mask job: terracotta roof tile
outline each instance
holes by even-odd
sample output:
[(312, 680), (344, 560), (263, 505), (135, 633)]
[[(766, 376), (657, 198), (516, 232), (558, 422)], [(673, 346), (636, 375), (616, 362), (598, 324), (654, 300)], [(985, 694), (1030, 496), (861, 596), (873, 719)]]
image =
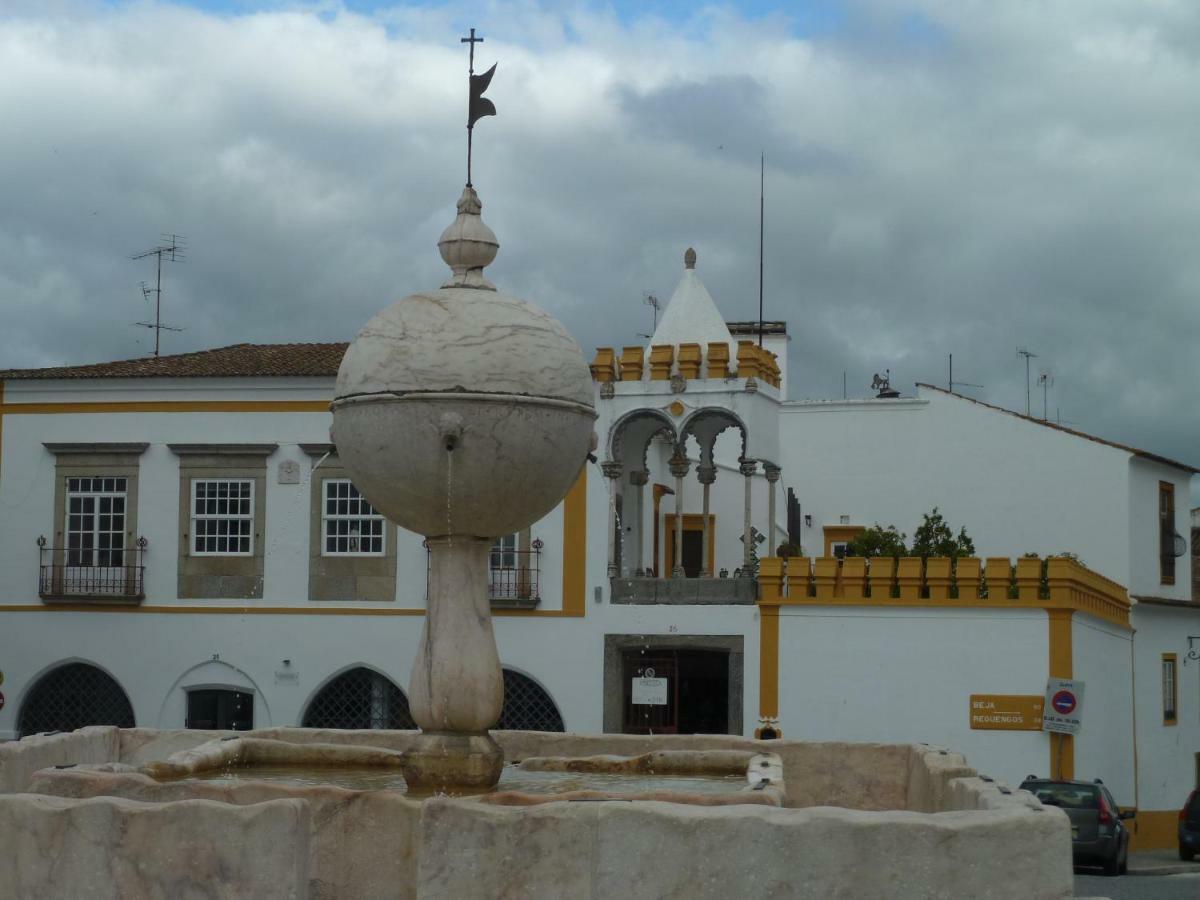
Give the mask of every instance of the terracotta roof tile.
[(334, 377), (348, 345), (343, 342), (314, 344), (241, 344), (190, 353), (82, 365), (31, 369), (0, 370), (0, 380), (53, 379), (223, 377)]
[(1052, 422), (1023, 414), (1010, 410), (926, 383), (917, 383), (917, 387), (932, 390), (1025, 420), (1035, 424), (1100, 444), (1122, 450), (1139, 457), (1186, 471), (1193, 474), (1200, 474), (1200, 469), (1184, 463), (1134, 447), (1102, 438)]

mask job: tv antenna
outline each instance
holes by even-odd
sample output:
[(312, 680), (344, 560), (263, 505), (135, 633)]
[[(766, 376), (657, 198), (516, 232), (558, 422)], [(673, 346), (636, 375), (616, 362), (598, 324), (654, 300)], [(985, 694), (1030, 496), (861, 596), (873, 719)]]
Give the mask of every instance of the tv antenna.
[(652, 293), (646, 292), (644, 296), (643, 303), (653, 309), (653, 325), (651, 334), (639, 333), (638, 336), (643, 337), (648, 340), (652, 339), (654, 333), (657, 329), (657, 318), (661, 308), (660, 300)]
[(1024, 357), (1025, 361), (1026, 375), (1026, 405), (1025, 412), (1026, 416), (1030, 416), (1030, 358), (1037, 358), (1037, 354), (1031, 352), (1024, 348), (1017, 348), (1016, 353), (1019, 356)]
[(144, 299), (148, 300), (152, 293), (155, 298), (155, 319), (154, 323), (144, 322), (134, 323), (137, 326), (149, 328), (155, 331), (154, 357), (160, 356), (160, 337), (163, 330), (179, 332), (184, 329), (161, 324), (162, 266), (164, 257), (173, 262), (185, 260), (186, 240), (180, 234), (162, 234), (163, 241), (157, 246), (129, 258), (136, 261), (153, 255), (157, 258), (155, 288), (150, 288), (145, 281), (141, 283)]
[(1054, 375), (1048, 370), (1042, 370), (1038, 377), (1037, 382), (1043, 389), (1043, 421), (1048, 421), (1048, 389), (1054, 385)]
[(982, 389), (983, 385), (958, 381), (957, 383), (953, 378), (953, 354), (949, 354), (949, 376), (948, 380), (949, 390), (953, 394), (956, 385), (962, 387), (966, 387)]

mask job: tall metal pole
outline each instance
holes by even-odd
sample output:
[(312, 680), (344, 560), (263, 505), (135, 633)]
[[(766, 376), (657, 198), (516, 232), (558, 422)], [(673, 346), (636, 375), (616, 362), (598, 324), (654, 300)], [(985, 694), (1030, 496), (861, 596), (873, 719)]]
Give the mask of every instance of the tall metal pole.
[(760, 349), (763, 345), (763, 317), (764, 313), (763, 306), (763, 298), (764, 292), (763, 283), (764, 261), (764, 219), (765, 197), (765, 152), (760, 151), (760, 235), (759, 258), (759, 313), (758, 344)]

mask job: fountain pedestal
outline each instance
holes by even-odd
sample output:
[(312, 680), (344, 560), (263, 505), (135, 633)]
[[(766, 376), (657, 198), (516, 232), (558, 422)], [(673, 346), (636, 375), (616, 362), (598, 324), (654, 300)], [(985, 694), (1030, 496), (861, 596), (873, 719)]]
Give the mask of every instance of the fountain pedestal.
[(497, 723), (503, 707), (503, 676), (494, 638), (487, 587), (491, 540), (464, 536), (428, 538), (430, 558), (428, 607), (421, 639), (410, 682), (410, 712), (423, 733), (407, 754), (402, 768), (410, 790), (437, 791), (493, 787), (498, 780), (503, 762), (502, 751), (486, 731)]

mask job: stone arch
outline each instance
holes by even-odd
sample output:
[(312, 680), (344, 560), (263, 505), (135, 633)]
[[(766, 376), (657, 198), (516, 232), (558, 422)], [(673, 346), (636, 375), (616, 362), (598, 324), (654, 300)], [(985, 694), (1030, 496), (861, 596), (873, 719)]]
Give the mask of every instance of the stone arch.
[(672, 443), (677, 443), (679, 436), (674, 423), (666, 413), (651, 407), (631, 411), (618, 419), (609, 429), (608, 460), (620, 462), (630, 468), (639, 463), (641, 469), (646, 469), (646, 454), (651, 440), (657, 433), (668, 432)]
[(64, 660), (43, 672), (25, 693), (18, 716), (17, 730), (19, 735), (50, 731), (70, 731), (90, 725), (113, 725), (126, 728), (136, 727), (132, 706), (125, 691), (113, 676), (95, 664), (78, 660)]
[(407, 695), (386, 674), (374, 668), (360, 663), (346, 667), (327, 678), (309, 697), (300, 721), (300, 726), (305, 728), (411, 730), (417, 727), (411, 716)]
[(200, 689), (232, 690), (250, 693), (254, 699), (254, 719), (256, 728), (269, 727), (273, 722), (268, 699), (253, 677), (241, 667), (219, 658), (209, 658), (193, 664), (184, 669), (167, 690), (160, 705), (158, 720), (158, 728), (182, 727), (187, 717), (187, 696), (189, 691)]
[(745, 457), (748, 445), (749, 431), (744, 421), (735, 413), (723, 407), (704, 407), (689, 414), (681, 425), (679, 432), (680, 440), (684, 441), (689, 436), (694, 436), (701, 448), (701, 464), (712, 465), (712, 454), (716, 439), (722, 432), (734, 427), (739, 431), (741, 438), (740, 459)]
[(500, 718), (495, 728), (499, 730), (516, 730), (558, 732), (566, 732), (562, 716), (548, 691), (534, 678), (515, 669), (503, 667), (504, 687), (504, 702)]

